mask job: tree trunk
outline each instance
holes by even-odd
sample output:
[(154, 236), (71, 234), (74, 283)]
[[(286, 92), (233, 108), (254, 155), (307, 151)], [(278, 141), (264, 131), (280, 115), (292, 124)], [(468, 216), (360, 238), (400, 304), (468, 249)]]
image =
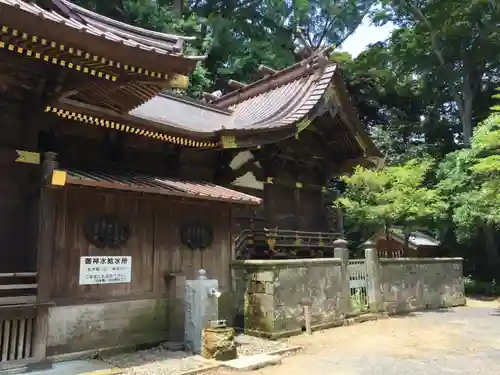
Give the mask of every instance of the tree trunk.
[[(463, 79), (462, 94), (460, 94), (456, 87), (451, 86), (450, 89), (453, 98), (459, 110), (459, 115), (463, 133), (463, 139), (465, 146), (469, 147), (472, 136), (472, 103), (474, 96), (474, 90), (472, 89), (471, 74), (472, 67), (467, 59), (464, 59), (463, 74)], [(426, 26), (430, 34), (431, 40), (431, 47), (441, 66), (446, 67), (446, 60), (444, 59), (444, 55), (436, 37), (436, 32), (433, 27), (425, 16), (420, 8), (414, 5), (410, 5), (410, 8), (415, 18)], [(405, 0), (402, 4), (406, 4)]]
[(489, 275), (496, 275), (500, 266), (500, 256), (498, 238), (497, 232), (495, 228), (490, 226), (484, 225), (483, 230), (485, 243), (486, 257), (486, 262)]
[(183, 10), (184, 0), (174, 0), (173, 3), (173, 8), (174, 14), (175, 14), (180, 17), (182, 14)]
[(472, 76), (470, 64), (467, 58), (464, 58), (463, 75), (462, 94), (460, 98), (457, 92), (457, 103), (459, 110), (462, 128), (464, 145), (469, 148), (472, 136), (472, 115), (474, 94), (471, 80)]

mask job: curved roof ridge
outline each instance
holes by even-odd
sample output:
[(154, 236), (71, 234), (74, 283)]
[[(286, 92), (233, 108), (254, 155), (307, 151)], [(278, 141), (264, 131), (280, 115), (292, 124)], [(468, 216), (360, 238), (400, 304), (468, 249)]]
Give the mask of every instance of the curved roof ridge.
[(299, 78), (307, 76), (312, 74), (318, 70), (333, 64), (321, 51), (291, 66), (281, 70), (271, 75), (262, 78), (236, 90), (230, 92), (213, 101), (212, 104), (223, 107), (230, 107), (234, 105), (289, 83)]
[(79, 16), (84, 15), (94, 19), (120, 28), (129, 31), (134, 32), (143, 36), (152, 36), (162, 40), (171, 42), (180, 39), (190, 41), (197, 39), (194, 37), (189, 37), (177, 35), (158, 32), (135, 26), (119, 21), (113, 19), (99, 14), (73, 3), (67, 0), (58, 0), (71, 10), (75, 12), (80, 13)]
[[(324, 95), (332, 79), (336, 69), (336, 65), (330, 64), (325, 67), (322, 71), (315, 71), (314, 74), (297, 79), (281, 86), (273, 90), (266, 91), (258, 96), (251, 98), (232, 107), (235, 113), (235, 120), (234, 125), (235, 129), (248, 130), (280, 127), (290, 125), (296, 123), (306, 117), (310, 112), (314, 108)], [(275, 103), (282, 104), (278, 109)], [(285, 111), (279, 110), (286, 107)], [(266, 117), (266, 113), (271, 115)]]

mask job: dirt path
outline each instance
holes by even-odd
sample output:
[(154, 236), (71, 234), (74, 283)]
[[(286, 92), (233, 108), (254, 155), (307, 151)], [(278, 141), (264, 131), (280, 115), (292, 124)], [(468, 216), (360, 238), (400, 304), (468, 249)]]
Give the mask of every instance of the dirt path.
[(306, 348), (303, 352), (284, 360), (282, 365), (259, 370), (255, 374), (272, 375), (331, 375), (435, 375), (451, 374), (462, 375), (500, 375), (500, 302), (486, 303), (480, 301), (469, 307), (459, 308), (436, 312), (415, 313), (411, 316), (394, 318), (334, 329), (315, 333), (311, 336), (302, 336), (290, 339), (293, 344), (302, 345)]

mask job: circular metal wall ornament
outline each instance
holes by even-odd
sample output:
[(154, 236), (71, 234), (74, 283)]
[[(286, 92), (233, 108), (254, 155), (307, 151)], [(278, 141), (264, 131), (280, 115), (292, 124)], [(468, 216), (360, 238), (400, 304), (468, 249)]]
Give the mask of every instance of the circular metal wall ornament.
[(204, 249), (212, 245), (214, 237), (212, 227), (207, 223), (200, 221), (191, 221), (183, 224), (180, 229), (180, 237), (183, 244), (191, 249)]
[(86, 224), (84, 230), (85, 237), (88, 242), (99, 248), (118, 248), (124, 246), (130, 238), (131, 232), (130, 226), (124, 221), (110, 215), (101, 215), (91, 218)]

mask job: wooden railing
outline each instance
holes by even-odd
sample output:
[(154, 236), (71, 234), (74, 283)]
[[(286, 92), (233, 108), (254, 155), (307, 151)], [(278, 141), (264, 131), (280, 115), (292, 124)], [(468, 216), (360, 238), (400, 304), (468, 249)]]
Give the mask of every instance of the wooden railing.
[[(17, 362), (34, 358), (33, 341), (35, 330), (37, 314), (37, 309), (26, 309), (23, 311), (18, 310), (4, 311), (9, 307), (4, 307), (0, 311), (0, 369), (5, 366), (1, 364)], [(10, 316), (4, 314), (8, 312)]]
[(278, 230), (258, 229), (250, 230), (246, 229), (241, 232), (234, 242), (236, 259), (287, 259), (329, 257), (333, 257), (334, 241), (339, 237), (339, 233), (321, 232), (313, 232), (286, 230)]
[(42, 362), (46, 356), (47, 329), (48, 323), (48, 303), (40, 304), (37, 300), (37, 292), (38, 288), (36, 272), (17, 272), (15, 273), (0, 273), (0, 373), (4, 370), (31, 366)]
[(37, 272), (20, 272), (18, 273), (0, 273), (0, 305), (7, 305), (30, 304), (35, 303), (37, 299)]

